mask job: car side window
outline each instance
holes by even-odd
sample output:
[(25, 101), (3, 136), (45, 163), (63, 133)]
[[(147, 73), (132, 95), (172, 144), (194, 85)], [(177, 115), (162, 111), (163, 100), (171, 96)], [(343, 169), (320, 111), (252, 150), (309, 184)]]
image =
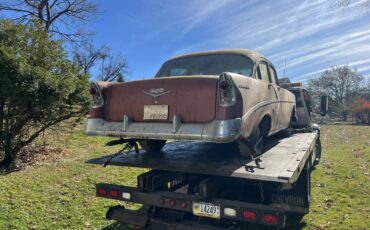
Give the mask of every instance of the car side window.
[(270, 83), (271, 82), (269, 78), (269, 76), (267, 64), (266, 62), (263, 62), (259, 63), (259, 71), (261, 75), (262, 80), (268, 83)]
[(277, 77), (275, 69), (270, 65), (269, 66), (270, 74), (273, 85), (274, 84), (278, 85)]
[(262, 80), (260, 69), (258, 66), (256, 73), (257, 79)]

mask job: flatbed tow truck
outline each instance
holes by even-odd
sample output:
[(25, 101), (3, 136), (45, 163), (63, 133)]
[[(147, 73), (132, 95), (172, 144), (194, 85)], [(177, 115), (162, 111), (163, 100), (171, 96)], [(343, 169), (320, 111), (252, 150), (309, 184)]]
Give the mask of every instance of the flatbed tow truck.
[[(273, 136), (266, 140), (263, 153), (258, 159), (248, 160), (240, 157), (236, 144), (215, 144), (200, 142), (174, 142), (167, 144), (161, 152), (153, 153), (141, 150), (131, 151), (124, 154), (116, 154), (90, 160), (86, 163), (143, 168), (151, 170), (138, 176), (136, 187), (101, 183), (96, 185), (96, 196), (101, 197), (143, 204), (143, 208), (137, 211), (129, 210), (122, 205), (110, 207), (105, 215), (107, 219), (144, 228), (159, 229), (238, 229), (247, 223), (270, 226), (278, 229), (286, 227), (286, 216), (294, 215), (302, 217), (309, 212), (311, 179), (310, 174), (315, 165), (319, 163), (321, 154), (320, 133), (319, 126), (311, 124), (310, 114), (311, 110), (307, 91), (301, 88), (293, 87), (289, 90), (296, 95), (298, 120), (294, 125), (293, 135), (289, 137)], [(321, 111), (327, 109), (327, 102), (321, 102)]]

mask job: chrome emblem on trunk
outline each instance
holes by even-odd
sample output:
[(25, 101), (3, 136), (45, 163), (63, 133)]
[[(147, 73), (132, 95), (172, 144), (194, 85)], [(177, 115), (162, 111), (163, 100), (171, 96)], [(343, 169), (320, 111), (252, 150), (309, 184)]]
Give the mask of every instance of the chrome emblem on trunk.
[(158, 97), (166, 94), (171, 92), (171, 90), (167, 91), (164, 90), (164, 88), (159, 88), (155, 89), (150, 89), (149, 92), (145, 91), (142, 91), (146, 94), (153, 97)]

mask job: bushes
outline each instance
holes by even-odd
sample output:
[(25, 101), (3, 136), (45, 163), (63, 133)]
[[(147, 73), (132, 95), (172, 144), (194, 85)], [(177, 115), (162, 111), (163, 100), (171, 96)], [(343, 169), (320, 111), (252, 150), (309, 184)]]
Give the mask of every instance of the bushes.
[(0, 167), (8, 167), (22, 148), (33, 142), (43, 131), (69, 118), (83, 115), (89, 109), (90, 99), (88, 92), (89, 85), (87, 76), (79, 74), (80, 70), (76, 65), (67, 58), (67, 54), (59, 41), (51, 39), (47, 33), (35, 23), (26, 26), (14, 24), (6, 20), (0, 20), (0, 152), (3, 152), (4, 158), (0, 163)]
[(361, 124), (366, 124), (370, 125), (370, 102), (364, 99), (360, 98), (354, 105), (353, 113), (355, 118), (356, 123)]

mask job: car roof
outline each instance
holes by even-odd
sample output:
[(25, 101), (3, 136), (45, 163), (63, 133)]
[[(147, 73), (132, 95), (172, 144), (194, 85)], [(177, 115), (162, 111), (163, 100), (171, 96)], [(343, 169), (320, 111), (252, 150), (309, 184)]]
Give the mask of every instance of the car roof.
[(264, 56), (259, 53), (259, 52), (247, 49), (226, 49), (222, 50), (213, 50), (201, 52), (196, 52), (178, 56), (172, 58), (168, 60), (166, 62), (176, 59), (189, 57), (206, 55), (217, 54), (237, 54), (242, 55), (248, 57), (255, 63), (261, 58), (267, 59)]

